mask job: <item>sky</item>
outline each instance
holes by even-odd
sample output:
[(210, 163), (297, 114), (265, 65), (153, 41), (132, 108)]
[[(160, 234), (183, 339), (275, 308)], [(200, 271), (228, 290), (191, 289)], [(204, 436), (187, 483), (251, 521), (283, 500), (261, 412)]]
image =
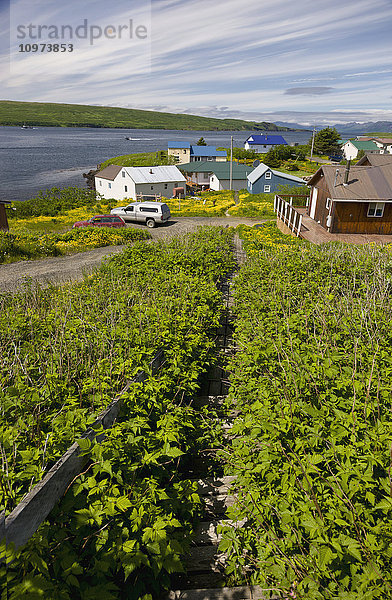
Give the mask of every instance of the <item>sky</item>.
[[(0, 0), (0, 99), (117, 106), (242, 119), (293, 122), (305, 125), (392, 120), (392, 0), (173, 0), (117, 0), (113, 2), (69, 0), (66, 5), (55, 0)], [(65, 44), (63, 52), (40, 48), (45, 44)], [(37, 43), (37, 52), (27, 49)]]

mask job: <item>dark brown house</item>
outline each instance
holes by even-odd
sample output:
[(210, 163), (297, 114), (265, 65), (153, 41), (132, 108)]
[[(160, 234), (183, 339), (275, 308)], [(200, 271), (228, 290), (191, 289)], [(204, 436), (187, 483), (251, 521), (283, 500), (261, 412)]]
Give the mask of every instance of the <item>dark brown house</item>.
[(10, 206), (12, 202), (5, 200), (1, 200), (0, 198), (0, 232), (1, 230), (6, 231), (10, 230), (9, 229), (6, 211), (6, 206)]
[(362, 164), (350, 167), (350, 164), (337, 168), (332, 165), (323, 165), (308, 182), (311, 190), (308, 212), (309, 216), (319, 223), (331, 233), (392, 234), (392, 157), (377, 154), (377, 158), (373, 163), (373, 155), (362, 159)]

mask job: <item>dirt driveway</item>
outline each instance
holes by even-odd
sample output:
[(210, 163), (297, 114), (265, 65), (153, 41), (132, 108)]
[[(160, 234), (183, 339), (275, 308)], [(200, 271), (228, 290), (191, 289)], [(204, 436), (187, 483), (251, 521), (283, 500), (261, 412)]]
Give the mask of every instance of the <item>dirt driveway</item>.
[[(75, 281), (82, 280), (85, 274), (90, 274), (95, 268), (99, 267), (103, 259), (111, 255), (122, 251), (123, 246), (111, 246), (109, 247), (99, 248), (69, 256), (55, 257), (32, 261), (22, 261), (4, 265), (0, 265), (0, 293), (19, 291), (30, 282), (37, 282), (43, 287), (52, 284), (60, 284)], [(226, 217), (220, 218), (196, 217), (175, 217), (164, 226), (149, 230), (154, 239), (168, 239), (172, 237), (193, 231), (199, 226), (208, 225), (235, 226), (241, 223), (251, 225), (262, 221), (255, 219), (246, 219)], [(133, 224), (128, 227), (139, 228), (146, 228), (140, 224)]]

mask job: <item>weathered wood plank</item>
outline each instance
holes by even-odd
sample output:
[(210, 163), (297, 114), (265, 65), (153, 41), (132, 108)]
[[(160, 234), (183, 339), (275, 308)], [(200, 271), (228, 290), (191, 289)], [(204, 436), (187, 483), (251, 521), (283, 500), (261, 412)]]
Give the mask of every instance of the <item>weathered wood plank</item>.
[(247, 587), (221, 588), (197, 589), (181, 590), (171, 591), (166, 599), (171, 600), (266, 600), (265, 590), (259, 586), (245, 586)]
[(222, 534), (218, 533), (217, 530), (219, 526), (227, 526), (236, 529), (243, 526), (246, 521), (245, 519), (237, 521), (226, 519), (223, 520), (203, 521), (196, 526), (194, 533), (193, 541), (196, 545), (209, 544), (218, 545), (222, 538)]
[(188, 573), (196, 572), (200, 573), (205, 572), (211, 572), (211, 571), (219, 573), (222, 569), (223, 571), (226, 554), (224, 553), (218, 553), (216, 545), (208, 545), (204, 546), (197, 546), (191, 547), (190, 551), (184, 558), (185, 567)]
[(208, 494), (212, 494), (219, 495), (227, 494), (230, 488), (236, 479), (236, 476), (224, 476), (220, 478), (207, 478), (198, 480), (198, 493), (203, 496)]
[[(75, 442), (63, 455), (44, 477), (21, 501), (18, 505), (5, 520), (5, 532), (0, 539), (6, 539), (6, 544), (13, 543), (17, 549), (26, 543), (35, 532), (65, 492), (72, 481), (82, 471), (84, 466), (88, 461), (88, 457), (80, 455), (80, 446)], [(97, 435), (93, 428), (101, 426), (107, 430), (115, 421), (120, 411), (123, 401), (122, 396), (129, 388), (132, 382), (142, 382), (147, 378), (147, 374), (142, 370), (122, 391), (118, 397), (99, 415), (92, 428), (83, 433), (80, 437), (92, 440), (102, 441), (105, 434), (101, 433)], [(156, 372), (163, 363), (164, 359), (163, 351), (159, 351), (149, 365), (152, 373)]]

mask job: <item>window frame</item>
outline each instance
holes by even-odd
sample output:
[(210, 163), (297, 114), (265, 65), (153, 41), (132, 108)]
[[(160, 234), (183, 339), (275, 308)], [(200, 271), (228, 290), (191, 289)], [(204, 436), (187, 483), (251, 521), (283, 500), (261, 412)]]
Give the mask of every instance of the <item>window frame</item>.
[[(368, 218), (382, 218), (384, 214), (385, 204), (385, 202), (369, 202), (368, 206), (367, 215)], [(370, 214), (370, 210), (374, 210), (374, 214)], [(378, 211), (381, 211), (381, 214), (377, 214)]]
[(270, 193), (271, 191), (271, 186), (269, 185), (264, 185), (264, 189), (263, 193)]

